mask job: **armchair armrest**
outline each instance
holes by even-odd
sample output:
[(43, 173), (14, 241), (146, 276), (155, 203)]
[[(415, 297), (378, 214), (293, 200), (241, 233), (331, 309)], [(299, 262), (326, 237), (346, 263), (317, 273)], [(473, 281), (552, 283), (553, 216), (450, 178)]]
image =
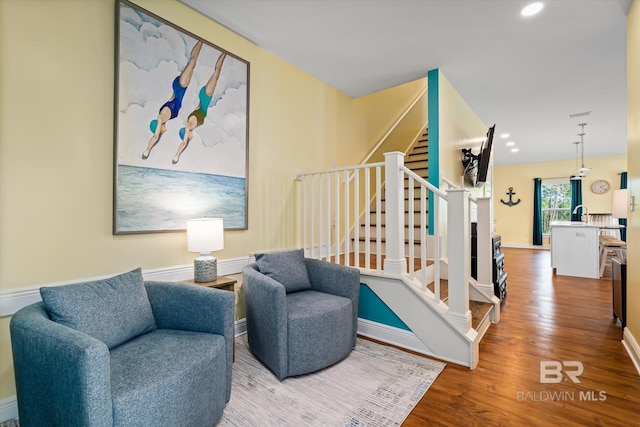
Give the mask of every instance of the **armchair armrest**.
[(314, 290), (348, 298), (353, 301), (357, 301), (359, 295), (360, 277), (360, 272), (358, 269), (317, 259), (309, 258), (305, 258), (307, 268), (311, 283)]
[(234, 307), (235, 296), (231, 292), (199, 286), (172, 282), (146, 281), (145, 286), (152, 308), (157, 327), (163, 329), (171, 329), (210, 333), (233, 337)]
[(351, 300), (353, 309), (353, 345), (356, 346), (356, 334), (358, 323), (358, 312), (360, 281), (360, 273), (359, 269), (312, 258), (305, 258), (306, 265), (311, 283), (314, 290), (344, 297)]
[(210, 333), (224, 336), (226, 350), (227, 372), (227, 401), (230, 394), (231, 388), (234, 332), (234, 308), (235, 296), (233, 292), (193, 285), (170, 282), (146, 281), (145, 285), (153, 312), (157, 328)]
[(248, 338), (251, 349), (263, 362), (272, 368), (278, 377), (285, 377), (287, 372), (287, 325), (286, 292), (284, 286), (271, 278), (259, 272), (255, 262), (243, 268), (243, 287), (245, 298)]
[(106, 344), (86, 334), (55, 322), (51, 320), (41, 302), (20, 309), (11, 319), (10, 328), (20, 419), (23, 425), (112, 426), (112, 401), (110, 391), (110, 360), (109, 351)]

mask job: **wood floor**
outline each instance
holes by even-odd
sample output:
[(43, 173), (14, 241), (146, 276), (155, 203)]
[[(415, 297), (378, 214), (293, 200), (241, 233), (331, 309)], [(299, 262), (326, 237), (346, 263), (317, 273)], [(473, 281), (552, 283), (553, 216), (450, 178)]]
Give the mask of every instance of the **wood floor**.
[[(403, 427), (448, 426), (640, 426), (640, 377), (621, 343), (622, 331), (613, 319), (611, 312), (611, 281), (609, 267), (602, 279), (585, 279), (553, 275), (549, 265), (549, 251), (503, 248), (505, 255), (505, 269), (508, 273), (508, 295), (502, 307), (500, 323), (491, 326), (480, 345), (480, 362), (475, 371), (449, 363), (403, 424)], [(540, 382), (540, 361), (579, 361), (585, 366), (578, 385), (569, 380), (544, 384)]]

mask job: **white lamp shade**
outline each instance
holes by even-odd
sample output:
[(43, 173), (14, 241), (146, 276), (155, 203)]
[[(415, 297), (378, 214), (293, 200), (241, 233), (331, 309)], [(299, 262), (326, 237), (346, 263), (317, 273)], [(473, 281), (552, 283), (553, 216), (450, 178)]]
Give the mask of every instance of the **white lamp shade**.
[(615, 218), (627, 218), (627, 210), (628, 204), (627, 200), (628, 196), (628, 189), (620, 189), (614, 191), (613, 197), (612, 212), (612, 216)]
[(189, 252), (210, 253), (210, 252), (220, 250), (224, 248), (224, 230), (222, 218), (200, 218), (196, 219), (187, 220), (187, 243)]

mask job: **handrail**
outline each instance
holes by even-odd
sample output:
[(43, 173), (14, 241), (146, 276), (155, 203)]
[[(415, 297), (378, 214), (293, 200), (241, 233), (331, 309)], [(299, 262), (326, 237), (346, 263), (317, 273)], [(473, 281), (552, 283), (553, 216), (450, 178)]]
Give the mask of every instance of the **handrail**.
[(413, 108), (417, 103), (422, 96), (428, 91), (426, 85), (416, 97), (404, 111), (375, 145), (371, 151), (365, 157), (362, 163), (366, 163), (373, 155), (379, 148), (386, 139), (395, 129), (404, 118)]
[(364, 164), (356, 166), (350, 166), (327, 169), (311, 171), (294, 171), (294, 180), (298, 181), (304, 176), (310, 175), (331, 173), (338, 172), (357, 170), (376, 167), (385, 165), (385, 162), (374, 163)]
[[(461, 189), (463, 188), (455, 184), (451, 181), (444, 177), (441, 177), (441, 182), (449, 186), (449, 189)], [(472, 194), (468, 194), (469, 200), (477, 204), (478, 199), (474, 196)]]
[(424, 185), (431, 191), (435, 194), (442, 198), (446, 200), (447, 198), (447, 194), (433, 185), (417, 174), (405, 166), (403, 164), (400, 168), (404, 173), (410, 176), (415, 180)]
[(449, 186), (450, 190), (452, 188), (460, 188), (460, 187), (448, 179), (444, 177), (442, 177), (441, 180), (441, 182)]

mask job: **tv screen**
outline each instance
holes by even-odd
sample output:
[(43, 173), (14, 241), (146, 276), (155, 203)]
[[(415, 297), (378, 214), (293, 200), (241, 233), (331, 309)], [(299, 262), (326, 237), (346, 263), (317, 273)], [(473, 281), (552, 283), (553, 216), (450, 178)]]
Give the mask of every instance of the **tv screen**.
[(479, 155), (477, 177), (475, 186), (480, 187), (486, 182), (487, 178), (490, 161), (490, 158), (492, 150), (492, 142), (495, 128), (495, 124), (491, 127), (490, 127), (487, 133), (487, 137), (481, 148)]

